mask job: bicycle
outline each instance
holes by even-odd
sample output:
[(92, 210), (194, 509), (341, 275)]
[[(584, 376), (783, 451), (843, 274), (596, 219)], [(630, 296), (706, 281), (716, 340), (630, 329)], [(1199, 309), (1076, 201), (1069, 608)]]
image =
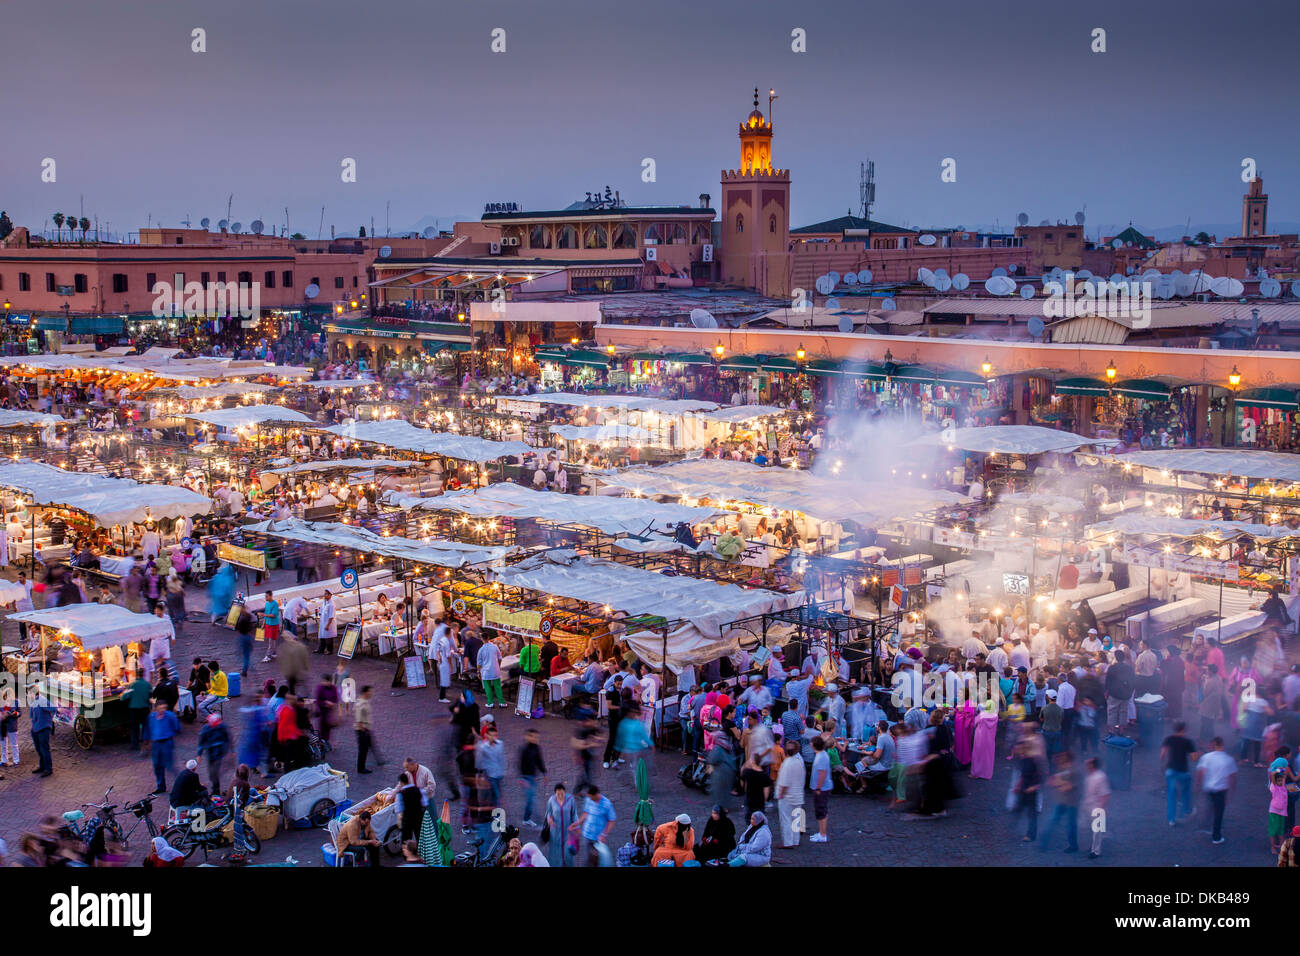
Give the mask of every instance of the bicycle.
[[(82, 809), (63, 812), (62, 817), (64, 821), (58, 832), (60, 836), (81, 841), (82, 843), (89, 844), (97, 831), (102, 828), (106, 829), (111, 837), (119, 841), (125, 840), (120, 826), (116, 820), (114, 811), (118, 805), (107, 804), (108, 797), (114, 788), (112, 785), (105, 791), (103, 803), (82, 803)], [(94, 809), (94, 816), (87, 817), (85, 809)]]
[(163, 834), (152, 818), (153, 796), (149, 795), (133, 803), (125, 805), (123, 809), (133, 814), (137, 818), (130, 828), (121, 834), (120, 840), (124, 848), (129, 848), (129, 838), (142, 823), (146, 826), (147, 834), (150, 840)]

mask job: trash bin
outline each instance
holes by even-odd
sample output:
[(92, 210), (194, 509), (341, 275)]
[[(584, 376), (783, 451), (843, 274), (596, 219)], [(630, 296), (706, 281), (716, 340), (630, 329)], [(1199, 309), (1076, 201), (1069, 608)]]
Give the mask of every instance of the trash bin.
[(1136, 705), (1139, 740), (1143, 746), (1159, 745), (1163, 738), (1164, 721), (1167, 708), (1167, 701), (1161, 699), (1149, 702), (1138, 701)]
[(1133, 751), (1137, 743), (1130, 738), (1120, 735), (1109, 735), (1102, 741), (1104, 748), (1104, 768), (1109, 780), (1112, 790), (1131, 790)]
[(242, 677), (240, 672), (227, 672), (228, 692), (228, 698), (237, 698), (241, 696), (242, 690)]

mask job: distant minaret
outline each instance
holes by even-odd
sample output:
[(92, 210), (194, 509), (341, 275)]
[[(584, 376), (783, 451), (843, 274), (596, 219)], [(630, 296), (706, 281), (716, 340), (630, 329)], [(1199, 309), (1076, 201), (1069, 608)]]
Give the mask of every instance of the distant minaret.
[(790, 172), (772, 165), (772, 122), (759, 109), (759, 93), (755, 87), (753, 110), (739, 125), (740, 167), (721, 172), (721, 277), (723, 282), (757, 290), (766, 295), (783, 297), (789, 294), (789, 224)]
[(1248, 193), (1243, 195), (1241, 237), (1251, 237), (1267, 235), (1267, 221), (1268, 197), (1263, 191), (1262, 178), (1257, 176), (1250, 181)]

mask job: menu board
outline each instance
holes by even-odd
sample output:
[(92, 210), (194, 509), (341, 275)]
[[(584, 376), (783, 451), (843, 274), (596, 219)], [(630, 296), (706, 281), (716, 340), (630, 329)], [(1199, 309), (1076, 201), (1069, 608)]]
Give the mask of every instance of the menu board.
[(408, 656), (403, 659), (405, 671), (405, 678), (407, 686), (411, 688), (419, 688), (426, 687), (427, 683), (423, 660), (417, 655), (415, 656)]
[(337, 656), (347, 659), (353, 658), (362, 634), (362, 626), (360, 622), (351, 622), (345, 626), (337, 651)]
[(535, 684), (532, 680), (520, 679), (518, 686), (518, 696), (515, 711), (515, 715), (531, 716)]

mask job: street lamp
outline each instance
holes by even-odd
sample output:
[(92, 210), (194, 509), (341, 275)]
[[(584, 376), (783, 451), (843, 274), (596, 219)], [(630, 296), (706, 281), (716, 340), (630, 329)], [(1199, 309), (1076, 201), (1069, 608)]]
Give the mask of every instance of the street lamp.
[(718, 360), (721, 360), (725, 351), (723, 344), (719, 341), (714, 347), (713, 351), (715, 356)]
[(1112, 360), (1105, 370), (1105, 376), (1108, 384), (1113, 384), (1117, 375), (1117, 370)]
[[(1234, 390), (1239, 387), (1241, 380), (1241, 375), (1235, 363), (1228, 377), (1229, 386)], [(6, 308), (8, 305), (6, 302)]]
[(806, 351), (801, 342), (797, 348), (795, 354), (796, 360), (799, 362), (803, 362), (806, 357)]
[(986, 378), (990, 377), (993, 369), (993, 366), (987, 355), (986, 356), (981, 367), (983, 375)]

